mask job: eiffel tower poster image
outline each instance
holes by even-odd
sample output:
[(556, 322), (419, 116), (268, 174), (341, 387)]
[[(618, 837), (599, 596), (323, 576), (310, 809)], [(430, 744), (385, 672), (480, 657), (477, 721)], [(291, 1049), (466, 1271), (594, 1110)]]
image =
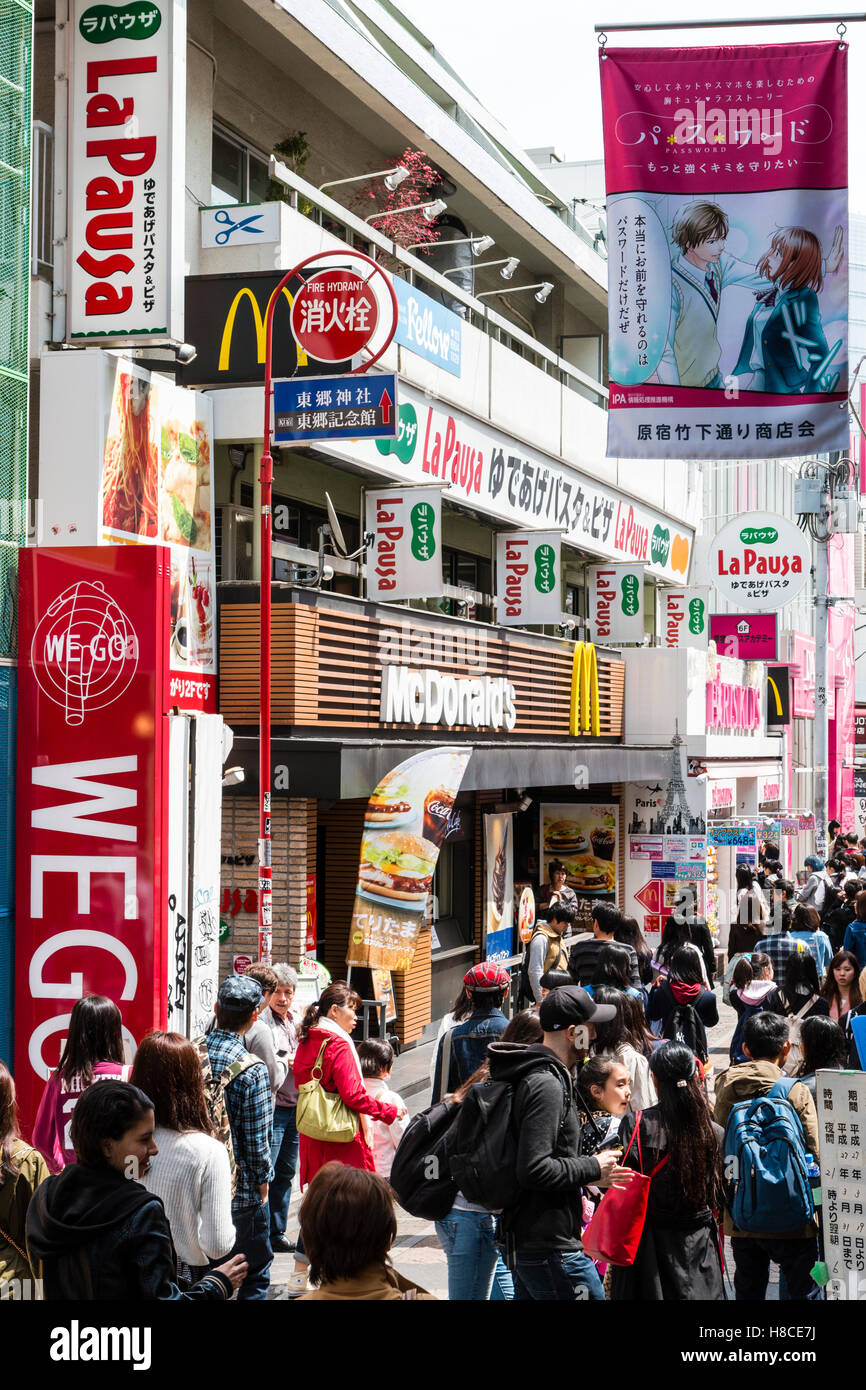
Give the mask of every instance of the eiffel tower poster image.
[(706, 822), (701, 808), (695, 809), (690, 808), (683, 771), (682, 751), (684, 742), (679, 734), (677, 721), (671, 743), (666, 793), (664, 803), (649, 818), (648, 826), (635, 809), (628, 830), (630, 834), (684, 835), (704, 835), (706, 831)]

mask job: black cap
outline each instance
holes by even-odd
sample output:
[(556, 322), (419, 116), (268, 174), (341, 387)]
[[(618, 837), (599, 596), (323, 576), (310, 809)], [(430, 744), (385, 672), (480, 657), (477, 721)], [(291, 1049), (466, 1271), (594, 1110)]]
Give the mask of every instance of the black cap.
[(539, 1019), (544, 1032), (552, 1032), (566, 1029), (572, 1025), (580, 1025), (592, 1022), (604, 1022), (612, 1020), (616, 1015), (616, 1009), (614, 1005), (597, 1004), (585, 989), (577, 986), (563, 986), (552, 991), (542, 1002), (539, 1008)]
[(245, 1015), (262, 1004), (263, 995), (259, 982), (248, 976), (233, 975), (226, 978), (219, 987), (217, 999), (221, 1008)]

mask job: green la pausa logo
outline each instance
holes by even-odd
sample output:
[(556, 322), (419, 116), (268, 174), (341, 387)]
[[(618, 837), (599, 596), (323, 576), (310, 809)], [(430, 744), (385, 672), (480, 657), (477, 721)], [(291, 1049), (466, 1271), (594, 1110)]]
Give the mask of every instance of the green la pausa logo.
[(128, 4), (117, 6), (101, 4), (92, 6), (83, 13), (79, 21), (79, 29), (82, 37), (90, 43), (101, 44), (120, 39), (140, 41), (152, 37), (161, 27), (161, 13), (159, 7), (151, 0), (131, 0)]
[(536, 590), (543, 594), (549, 594), (554, 590), (556, 582), (556, 554), (553, 546), (546, 543), (537, 547), (535, 551), (535, 571), (534, 582)]
[(396, 438), (376, 439), (376, 448), (384, 456), (394, 453), (401, 463), (409, 463), (413, 457), (418, 435), (418, 423), (415, 408), (411, 403), (400, 404), (398, 409)]
[(705, 604), (703, 600), (696, 597), (691, 600), (689, 604), (689, 631), (695, 635), (701, 635), (705, 630), (706, 623), (705, 614)]
[(436, 549), (434, 533), (435, 510), (432, 504), (424, 502), (416, 504), (410, 511), (410, 520), (412, 528), (411, 550), (414, 557), (421, 561), (427, 561), (433, 558)]
[(754, 528), (747, 527), (740, 531), (740, 540), (744, 545), (767, 544), (774, 544), (778, 539), (778, 532), (774, 527)]
[(621, 581), (621, 611), (628, 617), (636, 617), (640, 610), (640, 583), (638, 577), (632, 574), (625, 574)]
[(656, 524), (651, 539), (651, 559), (653, 563), (660, 565), (666, 565), (671, 549), (671, 539), (669, 530)]

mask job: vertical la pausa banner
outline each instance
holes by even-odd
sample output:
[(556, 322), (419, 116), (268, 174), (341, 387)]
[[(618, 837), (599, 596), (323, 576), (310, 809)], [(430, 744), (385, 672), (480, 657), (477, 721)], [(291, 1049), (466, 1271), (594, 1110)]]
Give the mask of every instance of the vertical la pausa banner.
[(662, 638), (665, 648), (672, 649), (683, 647), (706, 648), (708, 641), (709, 606), (708, 601), (709, 592), (707, 588), (693, 588), (684, 590), (660, 589), (659, 605)]
[(644, 615), (644, 565), (609, 565), (590, 567), (588, 571), (589, 601), (589, 613), (595, 643), (642, 642), (645, 634)]
[(441, 536), (441, 490), (437, 487), (392, 487), (386, 489), (367, 491), (365, 501), (366, 533), (374, 535), (373, 543), (368, 551), (366, 565), (368, 598), (394, 601), (399, 599), (436, 597), (444, 593)]
[(455, 799), (472, 751), (469, 747), (449, 746), (426, 750), (402, 762), (382, 779), (370, 797), (365, 815), (358, 876), (346, 960), (348, 966), (405, 972), (411, 967), (426, 911), (440, 849), (447, 836)]
[(514, 936), (513, 828), (511, 812), (485, 815), (485, 911), (486, 943), (485, 958), (489, 960), (506, 960), (513, 954)]
[(601, 57), (609, 252), (610, 362), (608, 457), (657, 458), (750, 458), (801, 455), (847, 447), (847, 252), (847, 45), (835, 41), (822, 43), (685, 49), (606, 49)]
[(69, 341), (149, 342), (156, 338), (183, 340), (183, 281), (186, 0), (130, 0), (117, 6), (73, 0), (67, 32), (70, 50), (68, 150), (69, 284), (66, 336)]
[(497, 535), (496, 559), (497, 601), (497, 618), (501, 625), (540, 625), (558, 623), (561, 617), (560, 566), (560, 551), (561, 533), (557, 531), (533, 532), (520, 531)]

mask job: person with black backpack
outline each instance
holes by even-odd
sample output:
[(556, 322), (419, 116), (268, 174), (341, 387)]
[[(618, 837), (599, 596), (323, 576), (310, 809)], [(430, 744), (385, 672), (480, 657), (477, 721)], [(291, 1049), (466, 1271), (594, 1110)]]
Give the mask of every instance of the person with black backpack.
[(718, 1023), (718, 1007), (715, 993), (704, 986), (700, 954), (688, 945), (683, 945), (671, 956), (669, 977), (660, 981), (651, 991), (647, 1015), (649, 1023), (661, 1019), (663, 1039), (685, 1043), (702, 1064), (709, 1060), (706, 1029)]
[(807, 1153), (818, 1159), (819, 1135), (816, 1107), (807, 1086), (781, 1072), (789, 1051), (787, 1020), (777, 1014), (762, 1010), (745, 1024), (743, 1046), (747, 1061), (728, 1070), (717, 1086), (714, 1119), (725, 1128), (726, 1234), (731, 1236), (735, 1268), (735, 1296), (737, 1301), (765, 1300), (771, 1261), (781, 1266), (791, 1300), (817, 1299), (821, 1294), (810, 1273), (819, 1255), (813, 1203), (806, 1169)]
[(519, 1007), (523, 1008), (541, 1002), (542, 996), (541, 975), (554, 971), (568, 971), (568, 955), (563, 944), (563, 936), (568, 934), (573, 928), (576, 918), (575, 909), (568, 903), (556, 901), (550, 908), (547, 921), (536, 921), (530, 940), (526, 946), (520, 972)]
[(584, 989), (572, 986), (553, 990), (538, 1009), (544, 1040), (527, 1046), (495, 1042), (489, 1046), (490, 1082), (473, 1088), (463, 1105), (451, 1162), (462, 1191), (476, 1201), (483, 1190), (490, 1196), (498, 1189), (499, 1200), (488, 1203), (503, 1206), (498, 1227), (515, 1280), (515, 1300), (604, 1300), (604, 1294), (595, 1264), (581, 1251), (581, 1187), (590, 1183), (600, 1187), (630, 1180), (631, 1174), (619, 1166), (618, 1156), (609, 1151), (590, 1157), (578, 1157), (580, 1128), (572, 1071), (594, 1023), (610, 1020), (615, 1010), (609, 1005), (597, 1005)]

